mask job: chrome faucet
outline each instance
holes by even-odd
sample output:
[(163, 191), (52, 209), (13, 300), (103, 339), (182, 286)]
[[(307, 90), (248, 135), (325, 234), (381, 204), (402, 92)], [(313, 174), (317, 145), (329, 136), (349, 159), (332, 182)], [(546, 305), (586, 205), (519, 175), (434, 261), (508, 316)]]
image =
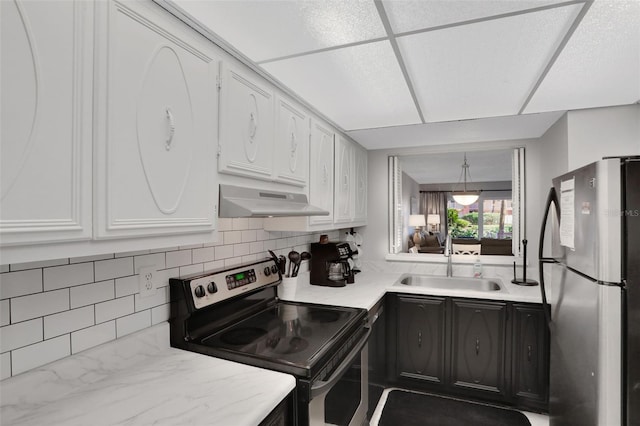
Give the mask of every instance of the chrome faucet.
[(445, 251), (444, 255), (448, 258), (447, 263), (446, 277), (451, 277), (453, 276), (452, 265), (452, 250), (451, 235), (448, 233), (446, 237), (445, 244)]

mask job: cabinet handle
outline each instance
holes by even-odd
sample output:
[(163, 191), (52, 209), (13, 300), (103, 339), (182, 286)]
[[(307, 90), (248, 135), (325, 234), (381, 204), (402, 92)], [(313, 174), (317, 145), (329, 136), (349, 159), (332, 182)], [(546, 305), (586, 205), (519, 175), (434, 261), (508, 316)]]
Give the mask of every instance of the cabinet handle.
[(420, 330), (418, 333), (418, 347), (421, 348), (422, 340), (422, 334)]
[(527, 357), (529, 362), (531, 362), (532, 356), (532, 347), (533, 346), (529, 345), (527, 347)]
[(168, 152), (171, 148), (172, 141), (175, 133), (175, 124), (174, 117), (170, 108), (171, 107), (166, 107), (166, 117), (168, 121), (169, 125), (169, 134), (167, 139), (165, 142), (165, 148)]
[(475, 347), (476, 351), (476, 355), (479, 355), (480, 346), (479, 345), (479, 339), (476, 339), (476, 345)]

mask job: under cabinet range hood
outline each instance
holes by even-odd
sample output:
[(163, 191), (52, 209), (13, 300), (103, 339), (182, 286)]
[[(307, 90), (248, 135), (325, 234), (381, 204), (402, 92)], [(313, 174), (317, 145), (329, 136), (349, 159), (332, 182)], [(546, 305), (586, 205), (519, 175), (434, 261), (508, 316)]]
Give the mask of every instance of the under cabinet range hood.
[(309, 205), (306, 194), (301, 194), (226, 185), (220, 184), (220, 206), (219, 217), (226, 218), (253, 217), (276, 217), (299, 216), (324, 216), (329, 215), (328, 211)]

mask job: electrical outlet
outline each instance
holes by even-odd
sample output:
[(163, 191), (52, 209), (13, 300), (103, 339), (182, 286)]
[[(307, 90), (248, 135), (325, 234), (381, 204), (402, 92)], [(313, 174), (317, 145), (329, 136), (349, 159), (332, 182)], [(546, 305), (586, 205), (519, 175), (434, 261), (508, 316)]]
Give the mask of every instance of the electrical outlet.
[(156, 287), (157, 271), (155, 266), (149, 266), (147, 267), (141, 267), (138, 272), (139, 276), (139, 292), (141, 298), (152, 296), (156, 294)]

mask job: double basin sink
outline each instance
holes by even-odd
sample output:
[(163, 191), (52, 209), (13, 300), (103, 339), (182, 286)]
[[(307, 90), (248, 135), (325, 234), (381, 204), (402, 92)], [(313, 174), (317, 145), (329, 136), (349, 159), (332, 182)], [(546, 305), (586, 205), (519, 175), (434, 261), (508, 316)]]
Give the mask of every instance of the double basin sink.
[(408, 286), (439, 289), (458, 290), (467, 290), (485, 292), (498, 292), (504, 289), (499, 279), (472, 278), (452, 277), (441, 277), (435, 276), (407, 274), (402, 276), (394, 285), (401, 286)]

